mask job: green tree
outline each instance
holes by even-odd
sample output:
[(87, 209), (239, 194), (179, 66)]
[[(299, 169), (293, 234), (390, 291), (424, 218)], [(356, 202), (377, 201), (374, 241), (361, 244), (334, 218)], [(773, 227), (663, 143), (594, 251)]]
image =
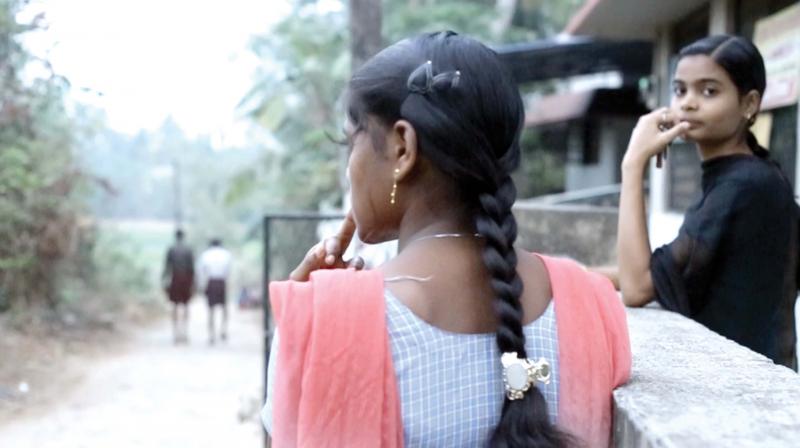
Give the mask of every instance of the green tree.
[[(227, 199), (237, 201), (252, 195), (261, 197), (262, 208), (325, 208), (340, 205), (343, 188), (339, 186), (343, 168), (336, 145), (328, 136), (339, 135), (344, 114), (338, 101), (350, 72), (351, 37), (368, 34), (360, 23), (348, 25), (348, 5), (360, 4), (366, 0), (340, 2), (341, 8), (320, 10), (316, 0), (301, 0), (296, 3), (294, 12), (265, 34), (254, 39), (252, 49), (264, 63), (256, 83), (240, 106), (260, 125), (275, 138), (276, 142), (264, 148), (260, 165), (249, 168), (234, 180)], [(549, 35), (562, 28), (569, 14), (580, 1), (534, 0), (383, 0), (382, 5), (382, 42), (392, 42), (421, 32), (449, 29), (474, 36), (491, 43), (531, 40)]]
[(24, 1), (4, 0), (0, 2), (0, 110), (0, 310), (18, 303), (44, 303), (55, 305), (58, 300), (56, 285), (59, 278), (59, 264), (74, 251), (81, 203), (76, 194), (85, 178), (73, 160), (73, 125), (64, 107), (63, 96), (69, 85), (67, 80), (53, 73), (31, 80), (22, 74), (33, 63), (48, 70), (48, 63), (33, 57), (19, 44), (23, 34), (37, 31), (41, 17), (37, 17), (30, 23), (24, 24), (16, 22), (16, 16)]
[(239, 194), (229, 196), (232, 200), (257, 191), (266, 192), (263, 203), (268, 207), (315, 208), (321, 204), (338, 205), (341, 199), (338, 183), (337, 149), (328, 137), (339, 133), (343, 114), (335, 106), (344, 87), (350, 64), (347, 22), (343, 12), (337, 11), (320, 13), (316, 11), (314, 2), (298, 6), (294, 14), (280, 22), (268, 33), (253, 40), (252, 50), (265, 62), (259, 74), (259, 81), (242, 102), (242, 107), (248, 110), (253, 119), (273, 136), (276, 142), (265, 149), (261, 169), (245, 171), (235, 185)]

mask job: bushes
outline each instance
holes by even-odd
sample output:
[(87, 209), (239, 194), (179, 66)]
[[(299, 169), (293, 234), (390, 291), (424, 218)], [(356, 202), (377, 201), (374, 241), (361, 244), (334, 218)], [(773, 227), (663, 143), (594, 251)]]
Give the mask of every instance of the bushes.
[(69, 83), (54, 74), (46, 78), (26, 79), (21, 75), (30, 63), (39, 63), (46, 67), (46, 62), (33, 59), (19, 43), (23, 34), (37, 29), (37, 17), (32, 24), (19, 24), (15, 20), (21, 1), (3, 0), (0, 4), (0, 292), (0, 310), (20, 304), (45, 304), (54, 308), (59, 300), (57, 288), (59, 264), (76, 256), (75, 245), (78, 237), (77, 217), (81, 210), (78, 191), (85, 176), (73, 165), (72, 140), (72, 124), (64, 108), (63, 95)]

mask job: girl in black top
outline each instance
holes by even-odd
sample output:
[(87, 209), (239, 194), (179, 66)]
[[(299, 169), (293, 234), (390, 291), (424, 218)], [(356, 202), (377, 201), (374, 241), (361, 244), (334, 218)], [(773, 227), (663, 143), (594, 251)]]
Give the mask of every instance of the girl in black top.
[[(749, 129), (758, 113), (766, 82), (764, 62), (755, 46), (743, 37), (722, 35), (704, 38), (682, 49), (673, 82), (673, 100), (670, 108), (663, 108), (641, 117), (633, 133), (622, 164), (622, 186), (618, 234), (619, 280), (625, 303), (630, 306), (641, 306), (655, 299), (665, 308), (691, 317), (709, 328), (786, 366), (797, 370), (794, 306), (797, 292), (797, 252), (798, 213), (791, 185)], [(679, 136), (695, 142), (702, 160), (702, 197), (687, 212), (678, 236), (673, 242), (651, 252), (648, 240), (643, 191), (643, 175), (650, 159), (661, 155), (668, 143)]]

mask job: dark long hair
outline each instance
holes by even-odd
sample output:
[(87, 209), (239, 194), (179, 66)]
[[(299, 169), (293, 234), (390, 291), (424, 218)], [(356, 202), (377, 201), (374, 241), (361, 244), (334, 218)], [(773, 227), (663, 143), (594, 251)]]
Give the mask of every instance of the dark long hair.
[[(349, 118), (357, 129), (367, 129), (369, 118), (376, 119), (386, 127), (401, 119), (409, 121), (416, 131), (421, 154), (452, 179), (466, 201), (475, 211), (475, 228), (485, 239), (482, 259), (491, 275), (494, 308), (497, 316), (496, 342), (500, 352), (517, 352), (521, 358), (527, 357), (521, 321), (523, 315), (520, 299), (524, 287), (518, 274), (514, 242), (517, 236), (517, 225), (511, 209), (516, 197), (516, 189), (511, 177), (520, 160), (519, 138), (524, 118), (523, 103), (514, 82), (494, 52), (475, 40), (449, 32), (439, 32), (405, 40), (386, 48), (355, 72), (349, 84), (347, 106)], [(549, 422), (545, 398), (534, 386), (519, 400), (504, 400), (501, 419), (492, 436), (491, 445), (498, 447), (553, 447), (566, 445), (569, 438)]]
[[(679, 58), (695, 55), (707, 55), (725, 70), (738, 90), (740, 97), (755, 89), (762, 98), (766, 87), (766, 72), (763, 58), (756, 46), (749, 40), (741, 36), (725, 35), (713, 35), (694, 42), (681, 49), (679, 53)], [(761, 158), (769, 158), (769, 152), (759, 144), (754, 134), (748, 129), (746, 133), (746, 140), (749, 147), (754, 154)], [(748, 128), (752, 125), (755, 119), (748, 122)]]

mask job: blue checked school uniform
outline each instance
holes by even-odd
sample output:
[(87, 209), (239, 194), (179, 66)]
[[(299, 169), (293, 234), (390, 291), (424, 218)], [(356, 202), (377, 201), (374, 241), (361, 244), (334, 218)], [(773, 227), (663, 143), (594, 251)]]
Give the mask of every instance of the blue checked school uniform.
[[(448, 332), (435, 327), (419, 318), (389, 291), (385, 289), (387, 327), (399, 392), (406, 447), (479, 447), (486, 446), (492, 431), (499, 421), (505, 392), (502, 377), (502, 368), (494, 334), (464, 334)], [(535, 360), (542, 356), (549, 362), (552, 370), (550, 384), (536, 384), (546, 399), (550, 421), (555, 422), (557, 417), (559, 376), (557, 331), (555, 311), (552, 300), (545, 311), (539, 318), (523, 327), (528, 358)], [(272, 387), (276, 370), (278, 331), (272, 341), (268, 376), (268, 397), (262, 413), (262, 419), (269, 432), (272, 424)]]

